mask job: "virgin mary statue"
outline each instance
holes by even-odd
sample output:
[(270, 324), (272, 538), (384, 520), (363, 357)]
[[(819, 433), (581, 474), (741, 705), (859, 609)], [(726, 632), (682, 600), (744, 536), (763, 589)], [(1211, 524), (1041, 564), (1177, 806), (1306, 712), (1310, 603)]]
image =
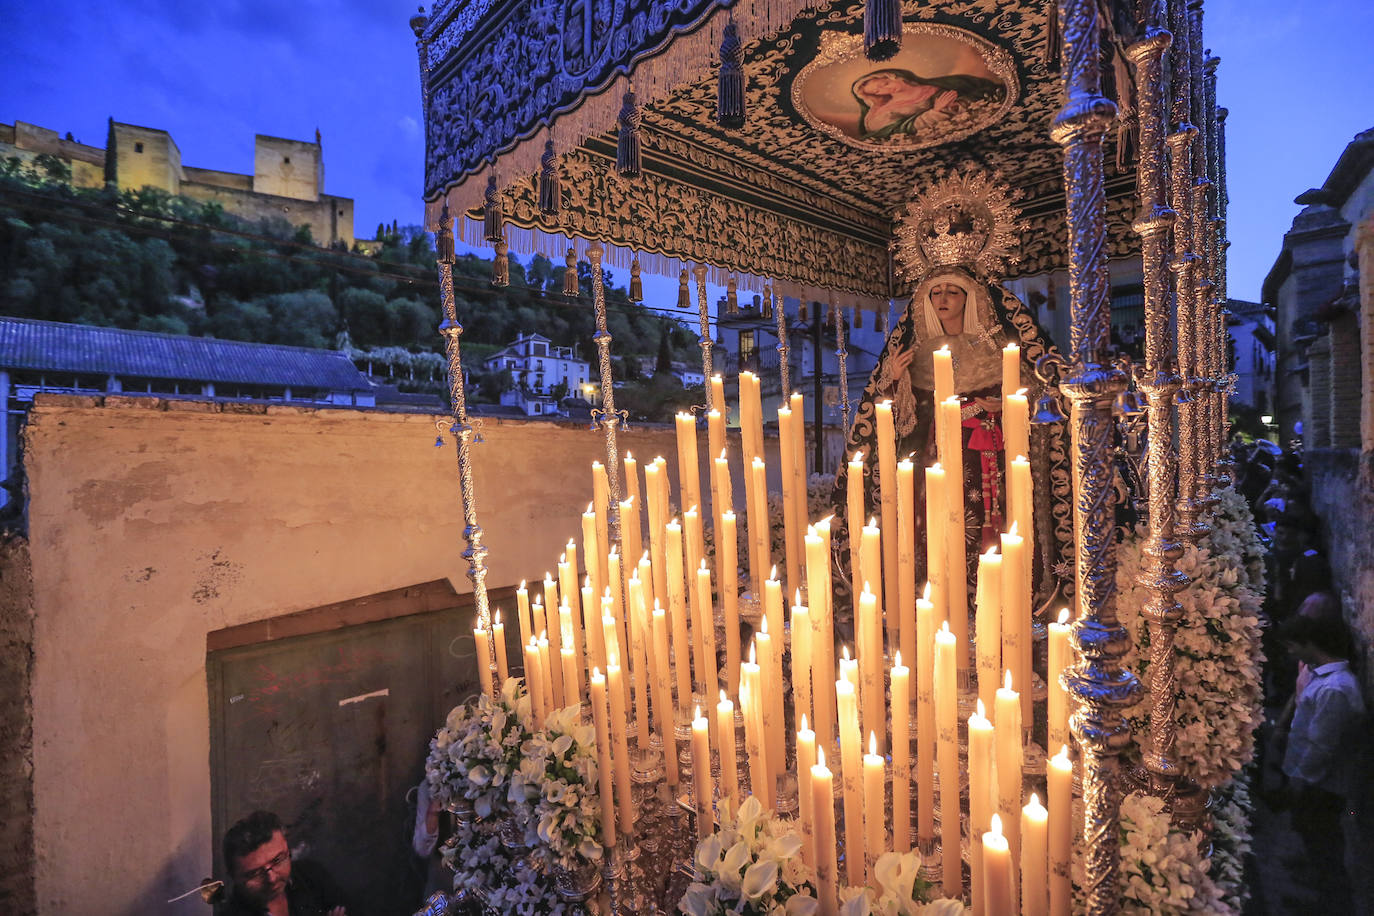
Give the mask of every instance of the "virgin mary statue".
[[(978, 172), (944, 178), (915, 199), (899, 229), (898, 261), (904, 276), (912, 282), (912, 295), (902, 317), (893, 330), (866, 387), (847, 438), (846, 454), (864, 453), (866, 514), (875, 514), (877, 436), (874, 407), (880, 402), (891, 400), (899, 459), (910, 455), (917, 469), (914, 517), (919, 545), (924, 543), (924, 468), (937, 460), (934, 436), (934, 353), (946, 347), (952, 356), (955, 394), (961, 399), (966, 549), (972, 570), (978, 554), (993, 545), (1004, 528), (1006, 470), (1002, 434), (1001, 350), (1010, 342), (1021, 345), (1021, 383), (1033, 389), (1034, 361), (1050, 347), (1022, 304), (997, 281), (1015, 243), (1015, 213), (1002, 190)], [(837, 478), (834, 504), (843, 508), (847, 486), (847, 465), (842, 464)], [(925, 578), (923, 549), (916, 550), (917, 582)]]

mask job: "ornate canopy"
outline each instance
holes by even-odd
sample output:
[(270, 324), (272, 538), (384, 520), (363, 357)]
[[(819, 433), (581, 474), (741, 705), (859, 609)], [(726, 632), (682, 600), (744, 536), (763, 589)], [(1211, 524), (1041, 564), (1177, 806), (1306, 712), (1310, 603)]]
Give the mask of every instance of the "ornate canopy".
[[(687, 263), (707, 263), (717, 281), (734, 274), (743, 289), (759, 289), (766, 278), (781, 292), (874, 308), (901, 294), (890, 255), (895, 223), (914, 192), (957, 166), (976, 165), (1001, 174), (1016, 190), (1024, 224), (1015, 274), (1033, 276), (1067, 264), (1061, 151), (1048, 134), (1061, 99), (1052, 0), (905, 0), (903, 47), (891, 61), (873, 62), (863, 54), (863, 1), (843, 0), (820, 6), (774, 0), (732, 10), (744, 45), (745, 123), (739, 130), (724, 130), (715, 119), (721, 36), (732, 9), (720, 0), (685, 0), (671, 5), (640, 0), (478, 0), (437, 4), (430, 19), (417, 18), (427, 122), (426, 195), (432, 224), (445, 197), (452, 213), (477, 213), (490, 175), (496, 175), (513, 250), (560, 254), (561, 241), (546, 241), (529, 229), (608, 243), (607, 261), (624, 266), (635, 251), (646, 269), (671, 274)], [(1139, 244), (1128, 225), (1135, 211), (1134, 169), (1117, 168), (1110, 150), (1106, 177), (1109, 254), (1124, 257)], [(625, 89), (633, 89), (642, 107), (643, 172), (632, 180), (616, 174), (616, 119)], [(556, 218), (540, 213), (536, 178), (540, 157), (550, 138), (559, 154), (563, 204)], [(481, 238), (469, 220), (469, 241)]]

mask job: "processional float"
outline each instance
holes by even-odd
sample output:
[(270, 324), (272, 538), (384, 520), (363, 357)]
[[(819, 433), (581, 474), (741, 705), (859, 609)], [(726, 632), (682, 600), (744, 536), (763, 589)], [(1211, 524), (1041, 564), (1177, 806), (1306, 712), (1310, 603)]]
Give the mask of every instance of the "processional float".
[[(595, 719), (605, 801), (604, 907), (626, 912), (676, 905), (685, 884), (660, 865), (692, 864), (692, 843), (739, 813), (745, 795), (799, 824), (820, 912), (835, 912), (837, 886), (872, 884), (879, 850), (920, 850), (923, 877), (981, 912), (1069, 910), (1064, 846), (1051, 836), (1047, 876), (1001, 877), (1007, 841), (987, 830), (995, 813), (1015, 846), (1027, 788), (1049, 782), (1052, 821), (1069, 808), (1062, 775), (1074, 766), (1084, 909), (1097, 915), (1118, 909), (1118, 811), (1123, 791), (1142, 787), (1168, 801), (1176, 821), (1205, 825), (1206, 796), (1181, 777), (1175, 756), (1173, 632), (1180, 617), (1182, 543), (1200, 538), (1226, 470), (1220, 446), (1226, 425), (1224, 140), (1215, 102), (1215, 60), (1204, 59), (1201, 0), (957, 2), (590, 3), (585, 0), (450, 1), (414, 18), (426, 124), (426, 215), (438, 238), (440, 284), (481, 682), (494, 697), (510, 665), (490, 608), (452, 274), (456, 238), (495, 248), (494, 284), (508, 283), (508, 252), (564, 257), (573, 296), (578, 258), (591, 262), (606, 460), (593, 468), (593, 503), (583, 521), (586, 586), (579, 588), (575, 543), (533, 604), (521, 588), (520, 623), (527, 689), (538, 718), (565, 704)], [(637, 300), (642, 270), (680, 278), (679, 306), (690, 310), (692, 278), (703, 365), (704, 453), (695, 415), (679, 415), (676, 506), (667, 462), (621, 457), (603, 279), (604, 266), (628, 268)], [(1145, 444), (1139, 475), (1148, 530), (1150, 725), (1139, 772), (1120, 763), (1133, 738), (1122, 713), (1140, 694), (1114, 604), (1119, 438), (1129, 423)], [(804, 398), (790, 389), (787, 302), (816, 324), (833, 315), (847, 443), (864, 447), (839, 470), (832, 519), (807, 508)], [(738, 374), (738, 449), (726, 432), (725, 378), (714, 372), (707, 282), (760, 295), (779, 332), (779, 459), (770, 470), (783, 507), (770, 515), (759, 373)], [(1139, 259), (1144, 301), (1144, 360), (1137, 365), (1110, 352), (1109, 259)], [(874, 377), (850, 415), (844, 331), (868, 310), (886, 331), (894, 301), (900, 315)], [(1069, 331), (1060, 351), (1006, 282), (1057, 274), (1068, 281)], [(954, 329), (931, 302), (946, 283), (964, 296)], [(915, 467), (898, 445), (941, 463)]]

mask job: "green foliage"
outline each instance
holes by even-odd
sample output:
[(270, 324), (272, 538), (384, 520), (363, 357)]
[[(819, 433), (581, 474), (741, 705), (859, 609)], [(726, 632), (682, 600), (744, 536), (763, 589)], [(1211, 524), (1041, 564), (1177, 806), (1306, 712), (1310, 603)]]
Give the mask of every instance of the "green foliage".
[[(378, 225), (379, 250), (373, 257), (315, 247), (308, 229), (295, 227), (279, 217), (251, 222), (227, 213), (219, 203), (204, 203), (151, 188), (129, 191), (72, 188), (69, 169), (60, 159), (39, 157), (28, 164), (15, 157), (0, 161), (0, 313), (20, 317), (310, 347), (347, 349), (362, 369), (397, 380), (434, 382), (441, 391), (446, 368), (433, 238), (421, 228)], [(461, 254), (454, 265), (454, 306), (464, 329), (465, 364), (480, 372), (480, 358), (524, 333), (536, 332), (594, 359), (591, 268), (579, 263), (580, 300), (562, 297), (563, 266), (536, 254), (525, 267), (512, 258), (510, 287), (495, 290), (490, 284), (490, 261)], [(696, 337), (682, 325), (635, 307), (607, 271), (603, 276), (616, 361), (628, 369), (637, 357), (696, 346)], [(667, 396), (646, 382), (646, 412)], [(503, 380), (494, 378), (481, 388), (499, 393)]]

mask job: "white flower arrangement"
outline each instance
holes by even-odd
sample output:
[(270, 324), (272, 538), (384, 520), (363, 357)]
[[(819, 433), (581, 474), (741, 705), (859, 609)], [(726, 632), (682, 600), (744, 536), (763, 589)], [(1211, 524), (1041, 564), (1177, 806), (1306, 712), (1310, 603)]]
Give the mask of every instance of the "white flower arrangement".
[(962, 916), (967, 910), (961, 901), (947, 898), (928, 901), (933, 885), (918, 876), (923, 860), (918, 850), (905, 853), (890, 851), (879, 856), (874, 865), (874, 878), (878, 887), (846, 887), (840, 893), (840, 916)]
[[(1260, 677), (1263, 655), (1260, 644), (1262, 591), (1248, 585), (1250, 572), (1241, 560), (1254, 528), (1242, 503), (1243, 518), (1234, 519), (1219, 511), (1214, 522), (1217, 540), (1187, 548), (1177, 567), (1193, 580), (1177, 597), (1185, 612), (1176, 632), (1174, 645), (1177, 689), (1177, 742), (1174, 754), (1186, 774), (1207, 789), (1227, 783), (1254, 755), (1254, 732), (1263, 720)], [(1118, 614), (1131, 636), (1131, 650), (1122, 662), (1137, 674), (1146, 690), (1141, 701), (1129, 714), (1137, 741), (1149, 740), (1149, 694), (1150, 630), (1141, 611), (1150, 594), (1138, 581), (1144, 561), (1145, 529), (1129, 533), (1118, 548)], [(1218, 542), (1242, 553), (1221, 553), (1215, 548)], [(1236, 508), (1224, 499), (1222, 507)]]
[(698, 843), (695, 856), (696, 878), (688, 887), (679, 904), (680, 912), (689, 916), (813, 916), (820, 908), (816, 898), (814, 872), (803, 863), (801, 855), (802, 841), (792, 822), (784, 822), (765, 810), (755, 796), (749, 796), (733, 817), (723, 811), (717, 832)]
[[(1238, 911), (1231, 907), (1210, 874), (1211, 862), (1200, 852), (1201, 834), (1187, 834), (1171, 825), (1163, 800), (1143, 794), (1131, 794), (1122, 801), (1120, 821), (1120, 845), (1122, 880), (1120, 910), (1127, 916), (1181, 916), (1185, 914), (1207, 914), (1211, 916), (1237, 916)], [(1086, 883), (1081, 842), (1073, 863), (1073, 882), (1080, 888)], [(1085, 894), (1075, 894), (1075, 914), (1086, 913)]]
[(1236, 912), (1243, 912), (1250, 896), (1250, 889), (1244, 877), (1244, 862), (1251, 849), (1250, 818), (1252, 807), (1246, 775), (1243, 774), (1213, 792), (1212, 875), (1228, 906)]
[(496, 699), (484, 694), (472, 702), (453, 709), (431, 743), (426, 765), (426, 777), (436, 798), (449, 806), (461, 799), (471, 802), (475, 814), (482, 819), (502, 815), (508, 809), (513, 777), (520, 767), (523, 745), (529, 736), (532, 722), (530, 700), (522, 691), (518, 679), (508, 678)]
[(512, 798), (519, 796), (528, 800), (529, 814), (526, 824), (526, 839), (541, 862), (573, 871), (587, 863), (601, 861), (603, 849), (599, 840), (600, 812), (598, 773), (594, 727), (581, 721), (579, 705), (557, 710), (547, 716), (542, 730), (529, 737), (520, 748), (521, 759), (511, 787)]

